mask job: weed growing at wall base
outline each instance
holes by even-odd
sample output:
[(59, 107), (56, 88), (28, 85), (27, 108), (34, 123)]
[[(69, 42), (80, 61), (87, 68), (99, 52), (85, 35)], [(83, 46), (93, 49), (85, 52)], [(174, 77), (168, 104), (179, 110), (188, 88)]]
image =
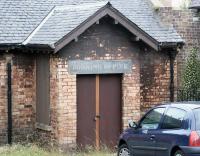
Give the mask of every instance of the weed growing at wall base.
[(0, 147), (0, 155), (3, 156), (113, 156), (117, 154), (113, 154), (109, 151), (100, 151), (98, 152), (94, 150), (92, 150), (85, 152), (67, 152), (63, 153), (58, 150), (51, 151), (47, 151), (35, 145), (30, 144), (25, 146), (20, 145), (6, 146)]

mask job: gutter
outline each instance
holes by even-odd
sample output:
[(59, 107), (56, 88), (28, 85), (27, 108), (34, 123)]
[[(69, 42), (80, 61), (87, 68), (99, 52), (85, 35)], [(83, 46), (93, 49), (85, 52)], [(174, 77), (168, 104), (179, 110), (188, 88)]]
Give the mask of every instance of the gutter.
[(190, 6), (189, 9), (200, 9), (200, 6)]
[(49, 53), (53, 53), (54, 49), (53, 45), (41, 44), (29, 44), (25, 45), (19, 44), (0, 44), (0, 53), (1, 51), (5, 52), (5, 50), (8, 54), (8, 51), (11, 52), (15, 53), (20, 50), (22, 51), (20, 52), (37, 52), (41, 51)]
[(169, 52), (170, 66), (170, 102), (174, 102), (175, 98), (174, 100), (174, 87), (175, 89), (174, 84), (174, 64), (176, 55), (177, 54), (173, 52)]
[(18, 48), (20, 48), (22, 45), (18, 43), (13, 43), (9, 44), (0, 44), (0, 50), (7, 50), (5, 51), (12, 50)]

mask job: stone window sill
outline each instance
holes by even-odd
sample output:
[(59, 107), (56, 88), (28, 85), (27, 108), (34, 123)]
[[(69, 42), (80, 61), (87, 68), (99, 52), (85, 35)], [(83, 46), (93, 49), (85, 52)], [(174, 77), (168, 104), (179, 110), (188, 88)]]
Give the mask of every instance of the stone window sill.
[(51, 130), (52, 132), (52, 127), (51, 126), (40, 123), (36, 123), (35, 126), (36, 129), (38, 129), (50, 132)]

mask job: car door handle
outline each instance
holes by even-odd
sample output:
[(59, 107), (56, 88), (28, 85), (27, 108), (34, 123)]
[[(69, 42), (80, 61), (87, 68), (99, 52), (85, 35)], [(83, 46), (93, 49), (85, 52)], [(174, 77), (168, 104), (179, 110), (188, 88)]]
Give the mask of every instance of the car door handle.
[(150, 140), (154, 141), (153, 140), (155, 139), (155, 135), (151, 135)]

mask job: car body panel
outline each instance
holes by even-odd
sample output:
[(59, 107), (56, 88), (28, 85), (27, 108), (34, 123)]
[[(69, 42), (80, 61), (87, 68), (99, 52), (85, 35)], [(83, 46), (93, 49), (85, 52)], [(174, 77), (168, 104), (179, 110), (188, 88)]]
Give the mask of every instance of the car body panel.
[(156, 137), (156, 147), (157, 147), (164, 150), (156, 150), (156, 156), (170, 156), (171, 151), (173, 148), (174, 147), (182, 145), (183, 146), (187, 146), (189, 141), (188, 139), (191, 131), (185, 130), (179, 129), (181, 130), (162, 130), (156, 131), (155, 135)]
[(184, 146), (180, 146), (181, 150), (183, 151), (186, 156), (200, 156), (200, 147), (192, 147)]
[(129, 139), (128, 143), (129, 141), (129, 147), (130, 145), (131, 149), (134, 149), (130, 152), (133, 153), (135, 155), (146, 156), (147, 151), (148, 152), (148, 156), (154, 156), (155, 154), (154, 147), (155, 149), (155, 141), (151, 139), (151, 133), (148, 132), (148, 130), (137, 129), (139, 130), (132, 131), (132, 135), (131, 133)]

